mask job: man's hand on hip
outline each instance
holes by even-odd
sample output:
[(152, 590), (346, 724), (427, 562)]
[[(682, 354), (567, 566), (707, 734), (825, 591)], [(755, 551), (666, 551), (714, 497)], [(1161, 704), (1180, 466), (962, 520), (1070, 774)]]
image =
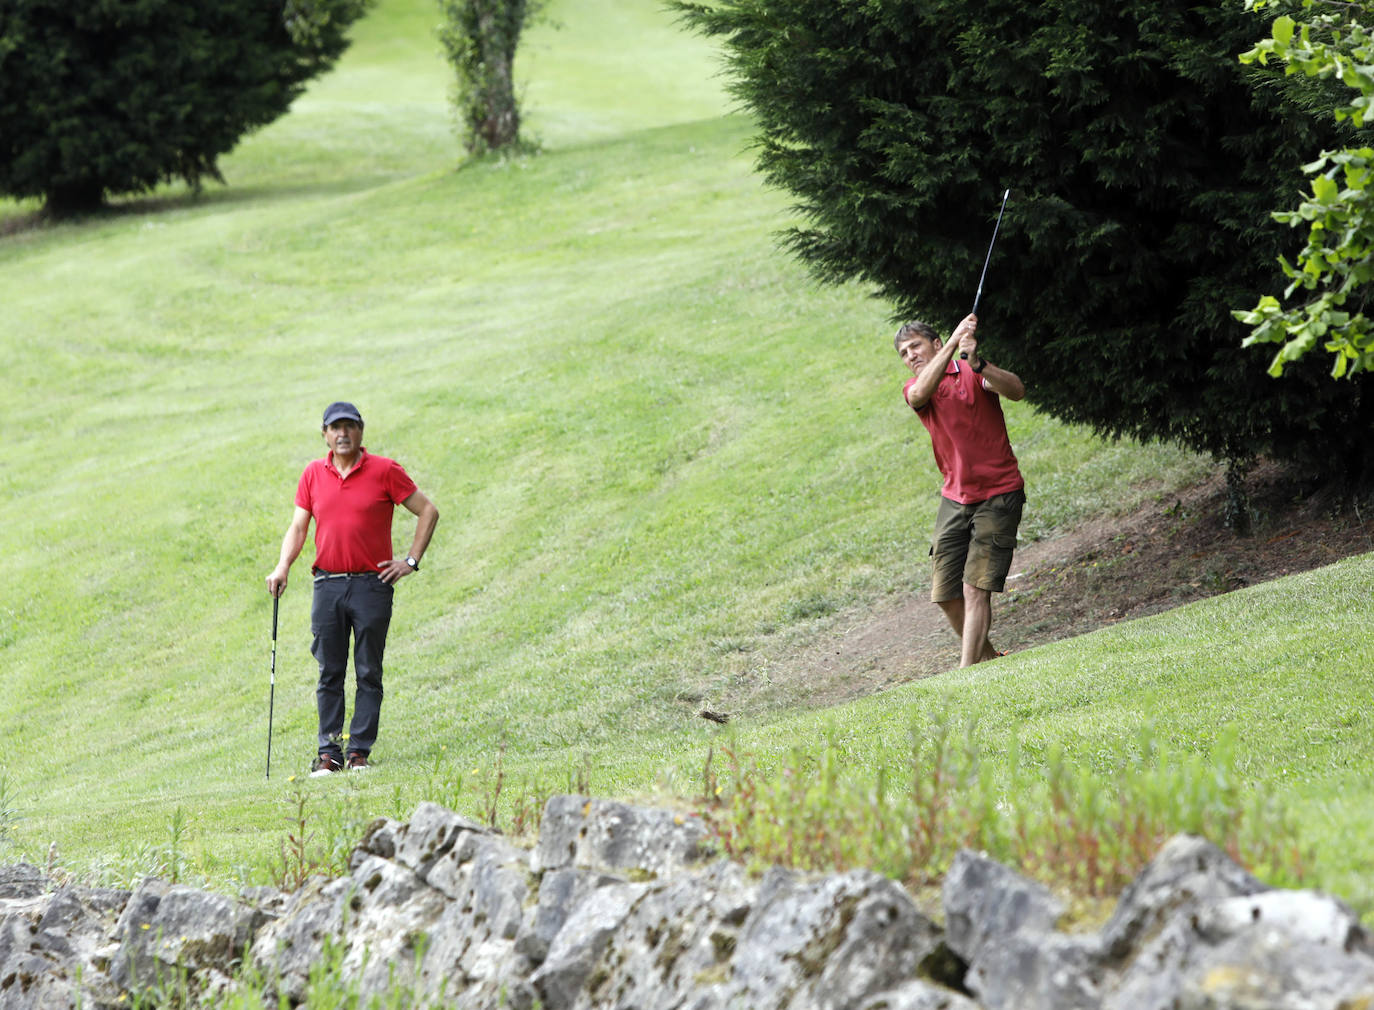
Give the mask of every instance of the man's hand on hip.
[(413, 574), (415, 570), (403, 559), (393, 558), (387, 561), (378, 564), (379, 576), (384, 583), (393, 584), (403, 577)]

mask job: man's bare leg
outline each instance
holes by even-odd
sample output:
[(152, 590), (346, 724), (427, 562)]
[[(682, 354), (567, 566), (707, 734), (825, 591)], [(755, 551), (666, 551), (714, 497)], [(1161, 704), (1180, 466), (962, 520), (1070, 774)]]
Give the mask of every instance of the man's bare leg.
[(964, 599), (960, 597), (951, 600), (939, 601), (938, 604), (956, 634), (962, 639), (965, 617)]
[(988, 638), (991, 622), (991, 592), (964, 584), (964, 597), (938, 603), (954, 631), (961, 639), (961, 667), (998, 657), (998, 653), (992, 646)]

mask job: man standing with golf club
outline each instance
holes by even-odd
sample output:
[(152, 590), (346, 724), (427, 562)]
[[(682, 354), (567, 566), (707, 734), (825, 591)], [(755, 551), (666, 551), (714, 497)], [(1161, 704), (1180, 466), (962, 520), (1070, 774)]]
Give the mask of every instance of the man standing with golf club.
[[(396, 581), (417, 572), (438, 520), (438, 511), (395, 460), (370, 454), (362, 444), (364, 422), (352, 403), (334, 402), (324, 411), (322, 433), (329, 452), (307, 466), (298, 483), (293, 516), (282, 542), (279, 562), (267, 579), (268, 591), (278, 598), (286, 588), (289, 570), (304, 546), (312, 517), (315, 521), (314, 593), (311, 612), (312, 652), (318, 662), (318, 756), (312, 766), (312, 776), (365, 767), (377, 736), (383, 692), (383, 659)], [(418, 517), (410, 550), (402, 559), (393, 556), (392, 520), (396, 503)], [(356, 690), (346, 759), (343, 748), (346, 678), (350, 635), (353, 645)]]
[(977, 317), (972, 312), (960, 322), (946, 344), (925, 322), (911, 322), (898, 329), (893, 344), (913, 374), (903, 387), (903, 396), (929, 430), (936, 462), (944, 478), (931, 549), (934, 566), (931, 595), (961, 639), (961, 668), (999, 655), (987, 638), (991, 625), (991, 592), (1002, 592), (1010, 567), (1025, 496), (1023, 479), (1009, 441), (999, 397), (1021, 400), (1026, 392), (1020, 378), (984, 360), (978, 352)]

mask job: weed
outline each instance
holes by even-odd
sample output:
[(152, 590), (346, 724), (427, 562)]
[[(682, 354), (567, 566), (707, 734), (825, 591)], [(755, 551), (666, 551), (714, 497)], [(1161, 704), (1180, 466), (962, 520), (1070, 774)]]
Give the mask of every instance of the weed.
[(16, 841), (16, 828), (23, 818), (19, 810), (15, 789), (11, 781), (7, 770), (0, 769), (0, 849), (14, 845)]
[(286, 837), (281, 844), (280, 862), (274, 866), (274, 882), (278, 888), (288, 891), (298, 890), (311, 877), (324, 871), (329, 864), (329, 860), (321, 858), (311, 845), (316, 833), (310, 827), (310, 797), (303, 783), (297, 781), (294, 775), (287, 780), (293, 785), (287, 800), (290, 812), (286, 818), (287, 828)]
[[(1104, 778), (1057, 745), (1033, 768), (1013, 743), (1008, 772), (1001, 780), (983, 772), (975, 718), (958, 724), (939, 713), (912, 728), (907, 769), (879, 767), (869, 777), (854, 772), (856, 764), (832, 735), (818, 753), (795, 747), (779, 770), (767, 772), (729, 748), (722, 749), (729, 762), (728, 787), (717, 782), (712, 748), (703, 767), (703, 815), (731, 857), (818, 870), (838, 870), (866, 866), (915, 886), (940, 879), (960, 847), (976, 847), (1049, 883), (1093, 897), (1115, 892), (1129, 882), (1173, 833), (1186, 832), (1210, 838), (1239, 863), (1270, 880), (1292, 886), (1302, 882), (1307, 859), (1294, 822), (1275, 799), (1260, 791), (1251, 796), (1236, 773), (1235, 734), (1224, 734), (1210, 756), (1164, 760), (1149, 729), (1142, 730), (1135, 749), (1116, 753), (1112, 773)], [(909, 782), (905, 790), (891, 788), (904, 777)]]
[(183, 843), (187, 825), (185, 809), (179, 805), (173, 811), (168, 823), (169, 840), (165, 850), (165, 873), (170, 883), (175, 884), (180, 883), (182, 867), (185, 859)]
[(584, 753), (581, 762), (576, 768), (569, 771), (567, 779), (567, 793), (574, 795), (590, 795), (592, 787), (591, 778), (592, 759), (590, 754)]
[(483, 793), (484, 819), (488, 826), (495, 828), (497, 824), (497, 813), (500, 796), (504, 786), (504, 758), (506, 750), (506, 742), (503, 737), (497, 753), (494, 768), (494, 776), (489, 787), (484, 784)]
[(341, 876), (348, 872), (350, 856), (374, 818), (366, 810), (366, 797), (357, 777), (349, 776), (342, 795), (321, 806), (317, 819), (322, 836), (317, 863), (317, 870), (331, 876)]
[[(456, 809), (462, 804), (464, 780), (460, 768), (448, 752), (447, 745), (441, 745), (429, 769), (423, 793), (424, 799), (452, 809)], [(401, 810), (400, 797), (400, 789), (399, 784), (396, 788), (396, 819), (402, 819), (406, 813)]]

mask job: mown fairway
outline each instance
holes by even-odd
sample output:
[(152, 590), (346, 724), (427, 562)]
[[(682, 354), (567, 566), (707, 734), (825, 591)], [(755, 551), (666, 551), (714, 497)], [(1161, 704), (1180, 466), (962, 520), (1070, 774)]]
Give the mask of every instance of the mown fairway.
[[(747, 710), (726, 731), (696, 717), (717, 696), (772, 679), (792, 648), (887, 593), (923, 592), (937, 478), (923, 430), (902, 406), (886, 308), (856, 288), (819, 288), (774, 247), (788, 204), (752, 174), (749, 123), (729, 110), (708, 45), (678, 31), (651, 0), (559, 1), (521, 54), (530, 133), (546, 144), (542, 155), (461, 167), (427, 0), (382, 0), (337, 70), (221, 165), (230, 184), (194, 198), (175, 186), (94, 221), (27, 227), (31, 206), (0, 203), (7, 457), (0, 473), (0, 653), (6, 725), (0, 855), (45, 860), (52, 841), (66, 866), (126, 881), (165, 864), (174, 844), (188, 875), (224, 884), (268, 878), (281, 847), (290, 794), (306, 788), (322, 844), (345, 843), (369, 815), (404, 816), (425, 797), (481, 814), (503, 765), (506, 803), (588, 781), (599, 795), (693, 795), (707, 745), (721, 736), (760, 756), (837, 733), (857, 771), (900, 760), (906, 727), (933, 707), (982, 712), (992, 761), (1018, 735), (1031, 753), (1056, 740), (1087, 765), (1146, 721), (1177, 753), (1206, 753), (1224, 724), (1238, 727), (1244, 775), (1275, 789), (1301, 813), (1320, 856), (1317, 880), (1367, 904), (1371, 802), (1371, 557), (922, 683), (830, 712)], [(319, 411), (339, 397), (357, 402), (368, 422), (367, 447), (400, 460), (443, 512), (423, 573), (399, 587), (376, 767), (365, 775), (292, 783), (314, 754), (307, 548), (281, 606), (272, 780), (264, 780), (271, 605), (265, 589), (302, 466), (320, 451)], [(1043, 537), (1103, 508), (1128, 508), (1198, 476), (1208, 464), (1176, 450), (1106, 443), (1009, 405), (1012, 437), (1032, 487), (1024, 534)], [(396, 542), (409, 543), (411, 518), (399, 515)]]

